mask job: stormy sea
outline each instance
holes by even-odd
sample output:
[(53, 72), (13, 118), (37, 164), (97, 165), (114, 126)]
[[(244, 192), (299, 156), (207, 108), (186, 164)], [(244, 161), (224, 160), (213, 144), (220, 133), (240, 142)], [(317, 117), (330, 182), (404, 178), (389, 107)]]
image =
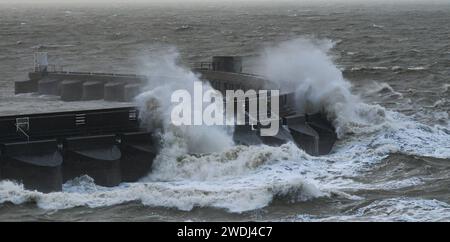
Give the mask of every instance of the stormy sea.
[[(81, 176), (65, 183), (62, 192), (44, 193), (26, 190), (18, 183), (6, 180), (0, 181), (0, 221), (450, 221), (450, 4), (379, 4), (215, 3), (73, 5), (41, 4), (0, 4), (0, 115), (26, 110), (35, 112), (52, 111), (67, 108), (84, 108), (113, 105), (98, 101), (63, 103), (54, 97), (31, 94), (14, 95), (14, 80), (25, 80), (33, 65), (33, 54), (37, 49), (49, 52), (49, 62), (73, 71), (135, 73), (150, 76), (169, 76), (173, 79), (150, 78), (145, 91), (135, 99), (147, 124), (151, 127), (155, 118), (164, 121), (170, 92), (175, 84), (187, 85), (199, 77), (188, 68), (217, 55), (235, 55), (244, 57), (244, 72), (261, 74), (280, 84), (288, 83), (311, 104), (323, 106), (336, 128), (339, 139), (330, 154), (316, 157), (309, 155), (290, 142), (279, 147), (235, 145), (226, 131), (209, 127), (179, 130), (166, 127), (161, 151), (154, 162), (152, 172), (136, 183), (124, 183), (112, 188), (97, 186), (89, 176)], [(159, 103), (157, 110), (145, 108), (150, 99)]]

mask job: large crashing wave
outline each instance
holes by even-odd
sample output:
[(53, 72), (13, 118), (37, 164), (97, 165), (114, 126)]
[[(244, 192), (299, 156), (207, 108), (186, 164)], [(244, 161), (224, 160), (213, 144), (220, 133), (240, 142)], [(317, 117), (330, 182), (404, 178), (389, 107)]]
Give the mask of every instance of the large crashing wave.
[[(208, 153), (220, 151), (230, 148), (233, 144), (232, 139), (227, 130), (222, 127), (214, 126), (195, 126), (191, 125), (175, 126), (171, 121), (171, 110), (175, 104), (171, 102), (171, 96), (175, 90), (185, 90), (189, 92), (193, 95), (194, 82), (200, 82), (199, 76), (188, 69), (178, 64), (179, 58), (179, 54), (174, 47), (162, 53), (156, 53), (145, 61), (145, 73), (149, 80), (145, 91), (135, 98), (140, 110), (142, 122), (151, 131), (159, 130), (163, 136), (163, 148), (167, 148), (177, 146), (178, 151), (172, 150), (171, 154), (194, 153)], [(204, 91), (212, 88), (207, 83), (203, 83)], [(193, 109), (198, 108), (194, 105), (191, 105)], [(203, 112), (202, 109), (197, 111)], [(197, 110), (192, 110), (193, 113)]]
[(362, 133), (371, 132), (385, 122), (385, 112), (382, 107), (375, 105), (368, 105), (361, 101), (359, 97), (351, 93), (351, 84), (343, 77), (342, 73), (333, 62), (332, 58), (328, 53), (335, 44), (330, 40), (319, 40), (300, 38), (285, 42), (266, 48), (258, 63), (257, 72), (261, 73), (273, 82), (278, 83), (279, 87), (282, 91), (288, 91), (295, 90), (296, 96), (296, 108), (301, 112), (307, 112), (314, 113), (324, 110), (329, 118), (335, 126), (338, 137), (342, 138), (347, 134)]
[[(145, 63), (150, 82), (146, 91), (137, 98), (146, 125), (150, 128), (156, 128), (162, 131), (163, 149), (155, 161), (153, 173), (136, 183), (124, 183), (117, 187), (111, 188), (96, 186), (89, 177), (78, 178), (65, 184), (62, 192), (46, 194), (24, 190), (22, 186), (8, 181), (0, 181), (0, 203), (11, 202), (18, 204), (30, 201), (45, 209), (64, 209), (78, 206), (99, 207), (136, 201), (148, 206), (173, 207), (183, 210), (190, 210), (195, 207), (212, 207), (225, 209), (231, 212), (241, 212), (263, 208), (278, 198), (288, 198), (290, 203), (332, 195), (342, 196), (348, 199), (361, 199), (347, 194), (360, 189), (370, 189), (372, 185), (358, 182), (358, 177), (390, 154), (395, 153), (443, 158), (450, 158), (450, 131), (448, 127), (423, 125), (399, 113), (364, 103), (350, 92), (351, 87), (334, 65), (327, 53), (333, 44), (327, 40), (316, 40), (298, 39), (270, 47), (262, 55), (261, 63), (268, 68), (264, 75), (284, 86), (292, 85), (297, 88), (299, 108), (307, 110), (318, 108), (315, 104), (320, 103), (338, 128), (342, 138), (337, 144), (332, 154), (319, 157), (310, 156), (291, 143), (279, 147), (259, 146), (233, 146), (231, 137), (226, 130), (212, 127), (175, 127), (169, 123), (170, 93), (179, 88), (190, 90), (193, 81), (198, 80), (198, 76), (177, 64), (178, 54), (174, 50), (154, 56), (161, 56)], [(376, 185), (385, 188), (411, 185), (405, 180), (394, 180), (388, 186)]]

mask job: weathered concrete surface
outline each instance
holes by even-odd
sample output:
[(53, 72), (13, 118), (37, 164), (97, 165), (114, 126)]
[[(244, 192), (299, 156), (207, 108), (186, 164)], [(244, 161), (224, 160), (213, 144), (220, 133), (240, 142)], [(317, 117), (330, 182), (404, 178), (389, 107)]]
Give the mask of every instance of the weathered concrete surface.
[(65, 80), (61, 82), (60, 86), (60, 90), (61, 100), (66, 101), (76, 101), (81, 100), (83, 92), (83, 83), (82, 81), (74, 80)]
[(38, 93), (42, 95), (59, 95), (59, 85), (60, 81), (56, 79), (47, 77), (45, 77), (38, 81)]
[(106, 83), (104, 89), (104, 99), (107, 101), (120, 101), (118, 102), (124, 101), (125, 97), (125, 89), (124, 91), (125, 84), (120, 82), (108, 82), (110, 83)]
[(25, 81), (16, 81), (15, 84), (15, 94), (26, 93), (30, 93), (37, 92), (38, 90), (38, 80), (27, 80)]
[(104, 98), (104, 83), (99, 81), (88, 81), (83, 83), (83, 93), (82, 100), (99, 100)]
[(136, 96), (139, 95), (141, 89), (141, 85), (137, 84), (126, 84), (124, 88), (124, 101), (129, 102), (133, 101)]

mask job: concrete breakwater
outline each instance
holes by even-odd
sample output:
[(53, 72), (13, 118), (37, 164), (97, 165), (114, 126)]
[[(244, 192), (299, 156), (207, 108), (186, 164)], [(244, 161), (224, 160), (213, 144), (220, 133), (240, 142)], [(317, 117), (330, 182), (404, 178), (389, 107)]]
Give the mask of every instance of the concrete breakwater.
[[(16, 180), (23, 183), (26, 188), (47, 192), (62, 190), (62, 183), (82, 175), (90, 175), (99, 186), (115, 186), (124, 181), (130, 182), (137, 181), (151, 171), (153, 160), (158, 153), (160, 141), (151, 133), (155, 131), (141, 128), (138, 109), (130, 105), (129, 107), (88, 110), (75, 110), (64, 112), (21, 114), (9, 116), (0, 116), (0, 179)], [(138, 75), (82, 72), (69, 72), (49, 70), (45, 52), (35, 56), (35, 69), (28, 74), (29, 80), (15, 82), (15, 93), (35, 93), (59, 96), (62, 101), (103, 100), (117, 102), (131, 102), (150, 82), (149, 77)], [(337, 138), (333, 125), (322, 112), (309, 113), (297, 110), (295, 92), (277, 94), (279, 113), (270, 119), (275, 119), (280, 127), (275, 135), (267, 136), (261, 135), (261, 131), (265, 128), (260, 119), (256, 124), (247, 122), (250, 118), (249, 101), (253, 96), (241, 100), (233, 98), (230, 102), (235, 106), (243, 106), (247, 121), (243, 125), (235, 124), (233, 139), (236, 145), (264, 145), (278, 146), (291, 141), (310, 155), (322, 155), (330, 153)], [(211, 63), (192, 69), (200, 75), (201, 81), (208, 82), (215, 89), (223, 93), (230, 90), (264, 90), (277, 88), (275, 84), (260, 76), (242, 73), (242, 61), (240, 57), (215, 56)]]
[(82, 175), (88, 175), (93, 178), (98, 185), (107, 186), (115, 186), (124, 181), (133, 182), (138, 180), (150, 172), (153, 160), (157, 153), (158, 146), (151, 133), (140, 128), (137, 119), (137, 110), (132, 107), (122, 108), (98, 110), (65, 112), (41, 114), (10, 116), (0, 117), (0, 131), (2, 135), (0, 139), (0, 179), (8, 179), (20, 182), (28, 189), (46, 192), (60, 191), (64, 182)]

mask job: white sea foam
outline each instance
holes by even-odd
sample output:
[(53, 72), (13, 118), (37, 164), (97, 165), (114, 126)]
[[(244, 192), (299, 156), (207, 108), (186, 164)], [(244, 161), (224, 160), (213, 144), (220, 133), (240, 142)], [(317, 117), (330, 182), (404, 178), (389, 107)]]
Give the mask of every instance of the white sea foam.
[[(172, 93), (177, 90), (182, 89), (193, 93), (194, 82), (200, 81), (199, 76), (188, 69), (177, 64), (179, 54), (175, 48), (171, 48), (162, 53), (158, 52), (145, 61), (144, 72), (147, 74), (149, 81), (146, 91), (141, 94), (136, 98), (143, 122), (150, 130), (161, 129), (162, 133), (163, 147), (160, 156), (165, 159), (171, 157), (188, 153), (202, 153), (220, 151), (231, 147), (233, 143), (231, 136), (225, 128), (214, 126), (174, 126), (171, 120), (171, 112), (174, 104), (170, 102)], [(203, 112), (203, 110), (195, 110), (196, 106), (193, 104), (193, 113), (197, 111)], [(211, 89), (210, 85), (203, 85), (204, 89)]]
[(314, 216), (310, 216), (302, 214), (291, 220), (294, 221), (387, 221), (385, 222), (396, 221), (423, 222), (430, 221), (448, 221), (450, 218), (450, 204), (441, 201), (430, 199), (399, 197), (401, 198), (393, 198), (375, 201), (368, 205), (357, 209), (349, 214), (337, 216), (326, 217), (326, 218)]
[[(236, 156), (235, 160), (223, 161), (212, 159), (219, 157), (225, 157), (230, 154), (223, 154), (212, 157), (209, 163), (207, 157), (203, 162), (196, 162), (195, 157), (188, 158), (172, 170), (163, 171), (168, 178), (158, 182), (158, 178), (150, 177), (148, 181), (136, 183), (126, 183), (114, 188), (107, 188), (96, 186), (90, 178), (85, 176), (65, 184), (63, 192), (45, 194), (33, 191), (27, 191), (21, 186), (8, 181), (0, 182), (0, 194), (1, 202), (9, 201), (18, 204), (25, 202), (34, 202), (40, 207), (46, 209), (61, 209), (82, 206), (95, 207), (112, 205), (132, 201), (137, 201), (150, 206), (174, 207), (183, 210), (189, 210), (195, 207), (214, 207), (227, 209), (231, 212), (239, 212), (261, 208), (266, 206), (277, 196), (287, 196), (296, 200), (304, 200), (326, 194), (303, 180), (301, 174), (296, 172), (286, 172), (286, 168), (298, 169), (295, 165), (283, 164), (277, 164), (273, 157), (268, 157), (266, 162), (259, 148), (251, 148)], [(211, 170), (222, 162), (224, 164), (215, 170), (215, 174), (211, 175), (205, 168), (198, 170), (199, 163)], [(278, 148), (265, 147), (263, 153), (268, 153), (272, 150), (279, 154)], [(301, 154), (305, 154), (292, 146), (284, 148)], [(241, 170), (240, 174), (233, 173), (232, 170)], [(246, 159), (253, 155), (253, 159)], [(269, 165), (272, 161), (275, 164)]]
[(329, 40), (315, 40), (303, 38), (299, 38), (288, 41), (266, 48), (260, 59), (258, 72), (263, 74), (272, 81), (278, 83), (281, 90), (296, 90), (296, 108), (301, 112), (317, 112), (324, 109), (327, 114), (329, 119), (334, 123), (338, 137), (343, 138), (345, 135), (367, 131), (372, 132), (374, 127), (382, 125), (385, 121), (385, 109), (376, 105), (368, 105), (362, 102), (359, 97), (351, 93), (351, 84), (343, 77), (342, 73), (333, 62), (332, 58), (328, 53), (335, 44)]
[(414, 71), (418, 71), (427, 70), (427, 67), (422, 66), (419, 66), (415, 67), (408, 67), (407, 70)]
[(380, 82), (375, 82), (367, 88), (370, 89), (366, 92), (369, 94), (378, 94), (383, 95), (388, 94), (390, 98), (394, 97), (399, 98), (403, 98), (403, 94), (394, 90), (394, 88), (387, 83), (386, 82), (378, 83)]
[[(303, 201), (332, 195), (341, 196), (347, 199), (362, 199), (348, 193), (360, 189), (371, 189), (370, 185), (360, 183), (354, 178), (371, 169), (390, 154), (395, 153), (442, 158), (450, 158), (450, 131), (447, 127), (423, 125), (402, 114), (386, 110), (381, 107), (365, 104), (349, 91), (350, 86), (325, 53), (332, 45), (328, 40), (323, 43), (326, 48), (308, 40), (297, 40), (271, 48), (268, 53), (282, 61), (283, 56), (293, 61), (300, 61), (300, 64), (278, 63), (287, 65), (281, 74), (296, 85), (309, 88), (308, 97), (310, 101), (318, 101), (326, 105), (327, 110), (344, 135), (329, 155), (318, 157), (310, 156), (291, 143), (276, 147), (264, 146), (235, 146), (229, 143), (230, 138), (226, 130), (201, 128), (197, 129), (175, 129), (167, 123), (168, 93), (178, 87), (186, 88), (186, 83), (190, 83), (199, 77), (176, 64), (176, 51), (163, 56), (157, 63), (148, 62), (151, 83), (146, 91), (136, 99), (142, 110), (145, 124), (152, 128), (159, 127), (163, 132), (163, 149), (155, 161), (152, 173), (137, 183), (124, 183), (117, 187), (107, 188), (95, 185), (89, 177), (83, 176), (64, 184), (63, 191), (48, 194), (24, 190), (22, 186), (9, 181), (0, 181), (0, 203), (9, 202), (20, 204), (26, 202), (33, 202), (43, 209), (64, 209), (78, 206), (97, 207), (108, 206), (133, 201), (149, 206), (172, 207), (182, 210), (190, 210), (196, 207), (212, 207), (238, 213), (267, 207), (274, 199), (287, 197), (291, 201)], [(378, 189), (395, 189), (421, 183), (416, 179), (406, 179), (373, 185)], [(320, 65), (320, 67), (309, 66), (304, 59), (297, 59), (298, 44), (305, 44), (314, 50), (308, 50), (304, 45), (300, 48), (306, 57), (312, 57), (311, 62)], [(296, 77), (297, 69), (306, 67), (308, 71)], [(159, 78), (171, 72), (173, 79)], [(444, 206), (437, 206), (441, 211), (450, 214)], [(273, 53), (280, 46), (283, 54)], [(411, 203), (405, 202), (405, 207), (410, 207)]]
[(442, 93), (445, 93), (449, 91), (450, 89), (450, 84), (448, 83), (447, 83), (443, 85), (442, 88)]
[[(62, 209), (80, 206), (96, 207), (107, 206), (132, 201), (137, 201), (149, 206), (174, 207), (183, 210), (189, 210), (195, 207), (209, 207), (224, 208), (231, 212), (241, 212), (265, 207), (276, 197), (286, 195), (298, 200), (310, 199), (353, 189), (362, 189), (361, 185), (350, 179), (342, 177), (355, 177), (361, 171), (368, 169), (391, 152), (447, 158), (450, 157), (449, 135), (435, 127), (433, 128), (407, 120), (404, 124), (389, 127), (387, 131), (368, 137), (356, 136), (338, 144), (337, 152), (325, 157), (310, 157), (291, 143), (278, 147), (237, 146), (223, 152), (200, 156), (186, 155), (160, 164), (150, 176), (137, 183), (126, 183), (114, 188), (97, 187), (89, 177), (83, 177), (65, 184), (63, 192), (45, 194), (24, 190), (22, 186), (6, 181), (0, 182), (0, 202), (8, 201), (18, 204), (26, 202), (34, 202), (43, 209)], [(412, 185), (408, 181), (389, 182), (387, 189)]]
[(373, 29), (374, 28), (383, 29), (384, 27), (385, 26), (374, 24), (372, 24)]
[[(189, 210), (195, 207), (212, 207), (225, 209), (231, 212), (242, 212), (262, 208), (269, 205), (276, 197), (287, 197), (291, 200), (301, 201), (333, 194), (351, 199), (359, 198), (347, 195), (347, 191), (362, 189), (369, 189), (370, 185), (360, 183), (350, 178), (355, 177), (368, 170), (388, 155), (394, 153), (445, 158), (450, 158), (450, 132), (439, 126), (431, 127), (408, 120), (405, 116), (391, 112), (387, 113), (394, 121), (383, 130), (369, 135), (355, 135), (339, 142), (333, 154), (320, 157), (311, 157), (291, 143), (279, 147), (259, 146), (236, 146), (221, 152), (201, 155), (184, 155), (162, 159), (151, 174), (137, 183), (124, 183), (114, 188), (97, 187), (91, 179), (85, 176), (66, 183), (63, 192), (46, 194), (24, 190), (22, 186), (6, 181), (0, 182), (0, 202), (8, 201), (18, 204), (26, 202), (34, 202), (43, 209), (62, 209), (80, 206), (96, 207), (109, 206), (134, 201), (150, 206), (173, 207), (182, 210)], [(386, 184), (374, 184), (376, 188), (393, 189), (419, 184), (419, 179), (390, 181)]]

